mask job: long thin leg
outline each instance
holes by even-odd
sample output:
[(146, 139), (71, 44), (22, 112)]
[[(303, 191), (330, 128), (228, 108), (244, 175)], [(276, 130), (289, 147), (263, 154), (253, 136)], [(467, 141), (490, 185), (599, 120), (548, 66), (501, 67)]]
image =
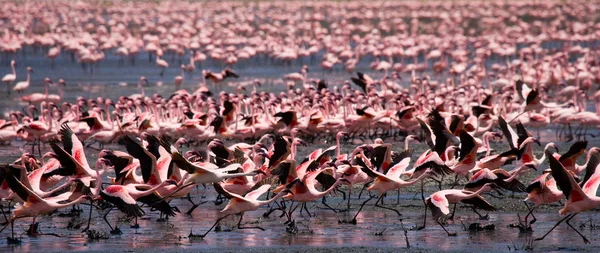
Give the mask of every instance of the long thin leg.
[(567, 215), (567, 216), (559, 221), (545, 234), (541, 237), (540, 238), (536, 238), (535, 241), (543, 240), (546, 236), (550, 233), (560, 224), (564, 221), (568, 219), (571, 215)]
[(525, 204), (529, 211), (527, 215), (525, 217), (525, 221), (527, 221), (528, 217), (531, 216), (532, 216), (533, 219), (532, 220), (529, 224), (534, 224), (537, 220), (534, 214), (533, 215), (533, 211), (538, 207), (536, 206), (535, 206), (531, 208), (530, 208), (528, 204), (524, 201), (524, 205)]
[(401, 204), (400, 203), (400, 188), (398, 188), (397, 191), (397, 205)]
[(347, 205), (347, 209), (349, 212), (350, 208), (350, 204), (351, 194), (352, 187), (350, 185), (348, 192)]
[(0, 203), (0, 213), (1, 211), (5, 219), (5, 222), (0, 225), (3, 225), (8, 224), (9, 220), (6, 215), (6, 214), (3, 209), (2, 205)]
[(380, 208), (396, 212), (399, 215), (397, 216), (402, 216), (402, 215), (398, 210), (380, 205), (379, 202), (382, 202), (384, 195), (381, 195), (379, 199), (375, 204), (375, 206)]
[(32, 220), (32, 223), (29, 228), (27, 232), (27, 235), (32, 236), (36, 236), (37, 234), (35, 222), (36, 218), (36, 216), (34, 216)]
[(303, 208), (305, 210), (309, 217), (313, 217), (307, 208), (307, 204), (305, 201), (302, 205), (301, 209)]
[(456, 236), (456, 233), (451, 233), (441, 224), (439, 220), (437, 222), (447, 234), (449, 236)]
[(570, 218), (566, 220), (566, 224), (570, 227), (581, 236), (584, 241), (585, 242), (583, 243), (590, 244), (590, 241), (583, 235), (574, 227), (570, 224), (570, 220), (578, 214), (579, 213), (572, 214)]
[(247, 227), (242, 227), (242, 221), (244, 214), (243, 212), (240, 217), (239, 221), (237, 225), (238, 229), (259, 229), (263, 231), (265, 231), (265, 229), (261, 227), (257, 226)]
[[(328, 203), (323, 202), (322, 204), (326, 207), (331, 210), (335, 213), (336, 213), (339, 211), (335, 209), (327, 204)], [(307, 212), (309, 211), (307, 210), (306, 210)]]
[(356, 224), (356, 219), (359, 214), (363, 208), (367, 203), (368, 202), (375, 197), (373, 196), (372, 196), (367, 199), (367, 200), (362, 203), (359, 209), (351, 221), (352, 224)]
[(369, 183), (365, 184), (364, 184), (360, 191), (358, 196), (357, 199), (360, 199), (365, 188), (366, 189), (368, 187)]
[(90, 207), (88, 220), (86, 228), (81, 232), (87, 232), (85, 231), (89, 230), (90, 225), (92, 216), (92, 210), (93, 204), (91, 199), (90, 202)]
[(448, 220), (454, 220), (454, 217), (455, 213), (457, 204), (455, 202), (454, 204), (452, 214), (451, 214), (449, 218), (448, 216)]
[(191, 231), (189, 237), (197, 237), (204, 238), (218, 223), (223, 219), (229, 216), (230, 215), (225, 215), (227, 216), (224, 216), (218, 219), (217, 220), (209, 229), (209, 230), (204, 233), (205, 234), (199, 235), (194, 235)]

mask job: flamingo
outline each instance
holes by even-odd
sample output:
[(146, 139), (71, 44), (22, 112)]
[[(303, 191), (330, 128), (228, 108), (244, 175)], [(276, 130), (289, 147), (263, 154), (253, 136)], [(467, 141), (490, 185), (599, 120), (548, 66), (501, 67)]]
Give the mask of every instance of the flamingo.
[(15, 91), (19, 93), (21, 93), (30, 86), (30, 74), (34, 72), (32, 68), (31, 67), (27, 67), (27, 77), (25, 81), (17, 82), (13, 88), (13, 91)]
[(593, 209), (600, 206), (600, 197), (596, 196), (597, 189), (600, 183), (600, 171), (597, 167), (589, 166), (590, 170), (586, 170), (586, 175), (581, 183), (577, 183), (571, 173), (554, 157), (550, 151), (546, 150), (545, 153), (548, 159), (552, 175), (554, 178), (560, 190), (567, 199), (563, 208), (558, 211), (561, 216), (567, 215), (563, 219), (559, 220), (550, 230), (541, 237), (534, 239), (537, 241), (542, 240), (564, 221), (570, 227), (583, 239), (584, 243), (589, 244), (590, 242), (585, 236), (569, 223), (571, 219), (575, 217), (579, 213)]
[[(486, 184), (477, 191), (473, 192), (464, 190), (452, 189), (438, 191), (432, 194), (425, 200), (426, 206), (430, 209), (435, 221), (444, 229), (448, 236), (455, 236), (455, 233), (450, 233), (442, 224), (450, 214), (449, 204), (461, 202), (467, 204), (473, 205), (474, 207), (483, 209), (487, 211), (495, 211), (496, 209), (479, 194), (490, 190), (492, 184)], [(427, 208), (425, 212), (422, 229), (426, 226)]]
[(11, 60), (11, 64), (12, 74), (7, 74), (2, 78), (2, 82), (5, 82), (7, 86), (7, 94), (10, 95), (10, 84), (16, 80), (16, 75), (15, 66), (16, 62), (13, 60)]
[(11, 220), (0, 231), (1, 232), (9, 225), (11, 225), (12, 235), (9, 239), (18, 240), (14, 235), (14, 221), (17, 219), (29, 217), (33, 217), (32, 224), (35, 224), (35, 218), (41, 214), (48, 214), (58, 209), (72, 206), (80, 203), (89, 197), (86, 195), (82, 195), (73, 201), (65, 203), (58, 203), (58, 201), (54, 201), (42, 198), (30, 189), (27, 187), (12, 174), (8, 165), (3, 165), (0, 169), (4, 179), (10, 187), (24, 202), (22, 205), (18, 205), (14, 211)]
[(284, 196), (292, 193), (288, 188), (279, 192), (274, 196), (267, 200), (258, 200), (258, 198), (270, 189), (274, 184), (274, 179), (264, 179), (264, 180), (256, 184), (243, 196), (229, 192), (222, 187), (220, 183), (212, 183), (216, 191), (230, 200), (226, 207), (219, 212), (219, 217), (215, 223), (202, 235), (195, 235), (190, 231), (190, 237), (199, 236), (197, 237), (203, 238), (223, 219), (233, 214), (241, 214), (237, 225), (238, 229), (259, 229), (264, 231), (264, 228), (258, 226), (250, 227), (243, 227), (242, 224), (243, 217), (245, 212), (258, 210), (257, 209), (261, 206), (267, 205)]

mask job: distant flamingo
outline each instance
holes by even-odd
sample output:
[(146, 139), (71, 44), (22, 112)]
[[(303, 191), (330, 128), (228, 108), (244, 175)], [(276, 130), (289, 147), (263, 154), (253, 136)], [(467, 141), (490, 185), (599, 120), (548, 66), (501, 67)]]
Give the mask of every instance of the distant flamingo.
[(11, 60), (11, 64), (12, 74), (7, 74), (2, 78), (2, 82), (5, 82), (7, 86), (7, 94), (10, 95), (10, 84), (16, 80), (16, 76), (15, 65), (17, 63), (13, 60)]
[(19, 93), (21, 93), (30, 86), (30, 73), (33, 73), (33, 69), (31, 67), (27, 67), (27, 76), (26, 81), (17, 82), (13, 88), (13, 91), (15, 91)]

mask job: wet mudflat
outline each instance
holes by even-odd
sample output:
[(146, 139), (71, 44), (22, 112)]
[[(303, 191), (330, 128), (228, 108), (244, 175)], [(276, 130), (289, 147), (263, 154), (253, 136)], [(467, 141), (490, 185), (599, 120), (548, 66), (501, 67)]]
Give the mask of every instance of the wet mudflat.
[[(559, 227), (542, 242), (531, 242), (532, 238), (539, 237), (549, 229), (561, 218), (558, 214), (559, 204), (540, 207), (536, 213), (537, 221), (533, 226), (533, 232), (523, 232), (511, 225), (518, 224), (517, 214), (523, 216), (528, 212), (522, 201), (526, 194), (505, 193), (501, 196), (484, 195), (499, 211), (489, 213), (489, 220), (480, 220), (477, 215), (468, 208), (459, 206), (455, 220), (448, 222), (447, 230), (458, 234), (451, 238), (432, 220), (428, 220), (425, 230), (413, 230), (423, 222), (423, 210), (419, 185), (402, 189), (399, 196), (393, 190), (384, 200), (385, 206), (399, 210), (403, 216), (373, 206), (375, 198), (369, 203), (357, 218), (357, 224), (346, 224), (340, 221), (351, 220), (360, 205), (369, 196), (366, 190), (360, 200), (356, 198), (361, 187), (352, 190), (350, 211), (334, 213), (318, 201), (308, 205), (311, 215), (295, 211), (297, 233), (290, 233), (279, 210), (264, 218), (267, 207), (246, 214), (243, 219), (247, 226), (261, 226), (267, 230), (241, 230), (236, 227), (240, 216), (229, 217), (221, 222), (218, 232), (211, 232), (205, 239), (189, 237), (190, 232), (202, 234), (214, 223), (225, 204), (215, 205), (216, 194), (211, 186), (205, 188), (200, 186), (191, 193), (195, 202), (206, 201), (189, 216), (184, 213), (192, 206), (186, 199), (176, 199), (171, 203), (182, 211), (166, 222), (157, 222), (159, 213), (144, 207), (147, 216), (138, 220), (140, 229), (129, 228), (134, 220), (124, 220), (121, 213), (114, 209), (107, 218), (113, 224), (118, 219), (123, 235), (110, 235), (108, 225), (101, 219), (107, 210), (92, 209), (92, 229), (104, 238), (93, 239), (87, 234), (81, 232), (87, 221), (89, 206), (85, 204), (79, 206), (83, 211), (74, 213), (69, 210), (61, 210), (53, 215), (40, 217), (40, 232), (61, 236), (47, 235), (31, 237), (24, 234), (31, 222), (30, 218), (16, 222), (15, 231), (23, 241), (20, 245), (8, 245), (5, 239), (0, 240), (0, 252), (34, 251), (40, 249), (51, 252), (65, 251), (118, 252), (179, 252), (183, 250), (207, 252), (238, 252), (242, 251), (263, 252), (304, 252), (308, 250), (316, 252), (344, 251), (351, 252), (363, 252), (367, 250), (377, 252), (432, 252), (445, 251), (464, 252), (485, 250), (493, 252), (522, 251), (526, 250), (559, 252), (566, 251), (594, 251), (600, 226), (600, 218), (595, 211), (579, 214), (571, 223), (593, 242), (585, 246), (578, 235), (564, 224)], [(346, 208), (347, 203), (340, 192), (327, 198), (327, 202), (333, 207), (341, 210)], [(5, 147), (4, 151), (12, 155), (3, 156), (3, 161), (9, 161), (18, 155), (19, 150), (15, 144), (11, 147)], [(428, 182), (425, 189), (426, 195), (437, 190), (437, 185)], [(89, 161), (95, 161), (97, 151), (88, 149)], [(527, 184), (537, 173), (533, 172), (520, 180)], [(329, 143), (314, 144), (314, 148), (328, 147)], [(549, 139), (553, 131), (542, 131)], [(445, 188), (449, 188), (452, 180), (447, 178)], [(348, 150), (355, 145), (345, 144), (343, 149)], [(300, 155), (304, 155), (313, 148), (305, 148)], [(494, 144), (493, 149), (502, 148), (502, 144)], [(9, 235), (7, 230), (0, 235), (4, 238)], [(475, 227), (478, 222), (483, 229), (468, 228)], [(108, 148), (123, 149), (116, 145)], [(113, 171), (107, 171), (108, 176), (112, 176)], [(422, 146), (414, 154), (422, 152)], [(543, 165), (538, 169), (545, 169), (548, 165)], [(343, 186), (341, 191), (348, 192)]]

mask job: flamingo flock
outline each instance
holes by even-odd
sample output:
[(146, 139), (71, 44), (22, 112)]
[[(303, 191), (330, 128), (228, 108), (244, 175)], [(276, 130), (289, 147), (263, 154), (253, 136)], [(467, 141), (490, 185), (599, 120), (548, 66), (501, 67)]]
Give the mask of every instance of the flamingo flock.
[[(588, 140), (596, 137), (600, 123), (600, 72), (594, 15), (596, 8), (592, 3), (533, 3), (434, 2), (419, 3), (315, 2), (302, 3), (262, 2), (252, 4), (197, 2), (189, 3), (112, 1), (112, 6), (59, 0), (35, 4), (23, 2), (6, 3), (0, 10), (6, 18), (0, 51), (11, 71), (2, 78), (9, 98), (15, 90), (24, 108), (0, 115), (0, 145), (22, 147), (18, 159), (0, 165), (0, 206), (9, 243), (20, 243), (13, 224), (32, 218), (26, 235), (39, 236), (39, 215), (53, 215), (58, 209), (90, 207), (85, 231), (105, 228), (93, 220), (103, 219), (112, 235), (132, 232), (140, 227), (137, 221), (155, 211), (161, 222), (177, 216), (207, 212), (206, 191), (215, 196), (214, 205), (226, 203), (212, 225), (199, 234), (191, 230), (188, 238), (205, 238), (231, 216), (240, 215), (235, 228), (265, 230), (260, 221), (244, 224), (244, 213), (265, 209), (264, 218), (279, 219), (289, 234), (297, 233), (296, 219), (315, 217), (312, 207), (322, 205), (347, 228), (362, 222), (365, 207), (392, 214), (402, 222), (401, 195), (411, 191), (420, 192), (423, 214), (412, 229), (419, 231), (435, 224), (449, 236), (457, 236), (452, 227), (457, 209), (465, 209), (481, 220), (500, 208), (489, 197), (508, 202), (505, 191), (521, 197), (528, 212), (517, 226), (532, 232), (538, 206), (559, 203), (565, 206), (557, 213), (565, 218), (536, 240), (542, 240), (564, 221), (586, 244), (591, 242), (570, 222), (577, 214), (600, 207), (600, 199), (596, 194), (600, 180), (600, 148), (588, 146)], [(117, 97), (95, 94), (70, 100), (63, 90), (71, 78), (66, 76), (56, 79), (27, 65), (26, 55), (44, 54), (53, 69), (77, 62), (87, 74), (101, 75), (100, 69), (116, 54), (120, 68), (138, 68), (137, 56), (144, 51), (157, 73), (138, 77), (139, 94), (121, 94)], [(276, 77), (284, 84), (267, 83), (246, 73), (257, 66), (284, 71)], [(171, 91), (151, 94), (150, 81), (166, 76), (173, 79)], [(132, 219), (127, 229), (110, 219), (113, 211)], [(43, 84), (45, 93), (28, 93), (29, 87)], [(328, 148), (309, 148), (314, 144), (336, 143)], [(182, 200), (191, 203), (189, 210), (180, 210)], [(396, 206), (387, 199), (396, 193)], [(333, 75), (345, 75), (344, 80), (334, 80)], [(587, 106), (593, 97), (595, 110)], [(37, 15), (42, 10), (53, 15)]]

